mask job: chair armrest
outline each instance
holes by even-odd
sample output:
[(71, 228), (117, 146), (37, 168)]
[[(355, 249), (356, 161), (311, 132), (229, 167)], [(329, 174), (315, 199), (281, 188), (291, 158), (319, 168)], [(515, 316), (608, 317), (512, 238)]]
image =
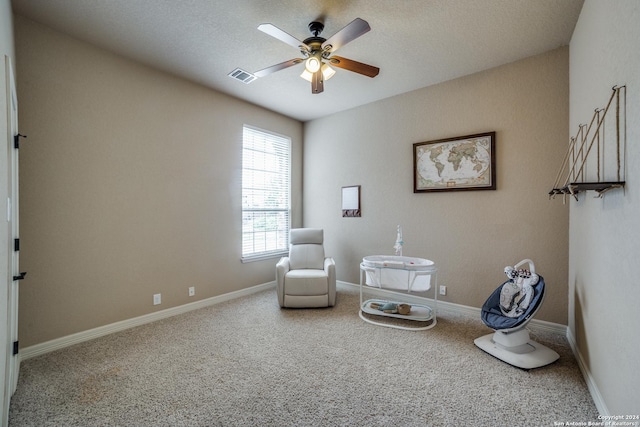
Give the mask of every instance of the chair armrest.
[(290, 269), (289, 257), (281, 257), (276, 266), (276, 282), (277, 294), (278, 300), (280, 307), (284, 307), (284, 280), (285, 276)]
[(278, 262), (276, 265), (276, 282), (280, 285), (284, 283), (284, 278), (286, 274), (286, 273), (290, 271), (290, 265), (289, 258), (287, 257), (282, 257)]
[(329, 289), (328, 296), (328, 302), (329, 306), (334, 307), (336, 300), (336, 276), (335, 263), (334, 259), (330, 257), (326, 257), (324, 263), (324, 269), (327, 274), (328, 278)]
[(334, 259), (330, 257), (326, 257), (324, 261), (324, 270), (328, 272), (331, 270), (335, 271), (335, 263)]
[(285, 273), (289, 271), (290, 270), (290, 266), (289, 257), (281, 257), (279, 261), (278, 261), (276, 265), (276, 269), (283, 269)]

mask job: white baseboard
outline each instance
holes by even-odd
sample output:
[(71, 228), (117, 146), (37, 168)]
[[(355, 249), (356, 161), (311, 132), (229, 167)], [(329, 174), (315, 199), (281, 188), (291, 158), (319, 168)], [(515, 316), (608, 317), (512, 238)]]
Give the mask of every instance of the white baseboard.
[(263, 284), (186, 304), (180, 306), (174, 307), (126, 320), (117, 322), (52, 340), (24, 348), (20, 350), (19, 355), (21, 360), (25, 360), (73, 345), (87, 341), (110, 334), (181, 314), (227, 301), (262, 291), (276, 286), (275, 281)]
[[(481, 308), (474, 307), (438, 300), (437, 303), (437, 313), (442, 310), (460, 314), (464, 314), (481, 318)], [(559, 324), (542, 320), (532, 319), (528, 325), (531, 329), (559, 334), (566, 336), (568, 329), (566, 325)], [(417, 303), (426, 301), (434, 302), (434, 298), (426, 298), (418, 296), (414, 294), (410, 294), (398, 292), (368, 286), (364, 288), (367, 293), (381, 295), (402, 295), (403, 300)], [(359, 287), (361, 285), (339, 281), (337, 282), (347, 286)]]
[[(127, 329), (213, 305), (275, 287), (274, 281), (210, 298), (144, 315), (92, 329), (27, 347), (20, 350), (20, 359), (24, 360), (116, 332), (122, 331)], [(480, 317), (481, 309), (473, 307), (442, 301), (437, 301), (437, 311), (441, 310)], [(534, 319), (529, 324), (530, 328), (561, 334), (566, 336), (568, 329), (565, 325)], [(397, 295), (397, 292), (377, 288), (365, 287), (368, 293), (383, 295)], [(404, 299), (408, 302), (424, 302), (425, 298), (420, 296), (408, 294), (402, 294)], [(347, 282), (337, 281), (343, 285), (358, 288), (360, 285)], [(433, 299), (426, 298), (433, 302)]]
[(584, 360), (583, 356), (579, 351), (575, 338), (569, 327), (567, 333), (567, 339), (581, 371), (593, 400), (600, 415), (605, 416), (611, 415), (609, 411), (590, 371)]

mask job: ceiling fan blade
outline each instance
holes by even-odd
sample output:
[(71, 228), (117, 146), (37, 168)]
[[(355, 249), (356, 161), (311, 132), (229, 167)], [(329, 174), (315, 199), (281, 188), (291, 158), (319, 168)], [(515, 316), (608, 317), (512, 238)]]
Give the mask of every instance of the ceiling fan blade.
[(318, 71), (314, 73), (313, 74), (311, 83), (312, 87), (312, 94), (317, 94), (323, 92), (323, 79), (322, 72)]
[(305, 50), (309, 50), (309, 47), (303, 42), (297, 39), (286, 32), (277, 27), (269, 23), (265, 23), (258, 26), (258, 30), (259, 30), (277, 39), (282, 41), (287, 44), (297, 49), (304, 48)]
[(273, 73), (290, 67), (300, 63), (304, 60), (300, 58), (297, 58), (284, 62), (265, 68), (253, 73), (257, 77), (263, 77)]
[(367, 76), (372, 78), (378, 75), (380, 70), (378, 67), (376, 67), (356, 61), (341, 57), (337, 56), (331, 56), (329, 59), (331, 65)]
[(371, 29), (367, 21), (365, 21), (359, 18), (357, 18), (328, 39), (322, 44), (322, 48), (330, 52), (334, 52), (344, 45), (366, 33)]

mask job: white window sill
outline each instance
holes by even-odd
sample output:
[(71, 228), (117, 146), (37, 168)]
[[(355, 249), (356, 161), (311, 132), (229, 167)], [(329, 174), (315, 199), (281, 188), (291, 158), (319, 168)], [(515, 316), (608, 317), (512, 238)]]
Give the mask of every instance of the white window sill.
[(267, 253), (258, 255), (252, 255), (240, 258), (242, 263), (247, 263), (256, 261), (260, 261), (270, 259), (278, 259), (284, 256), (288, 256), (288, 251), (282, 251), (278, 252)]

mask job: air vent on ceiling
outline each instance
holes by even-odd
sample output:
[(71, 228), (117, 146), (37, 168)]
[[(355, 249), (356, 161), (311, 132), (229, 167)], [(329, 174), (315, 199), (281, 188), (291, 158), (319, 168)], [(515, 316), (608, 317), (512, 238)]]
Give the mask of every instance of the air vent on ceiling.
[(247, 84), (251, 82), (257, 78), (256, 76), (251, 73), (246, 71), (239, 68), (236, 68), (236, 69), (229, 73), (228, 75), (233, 78)]

